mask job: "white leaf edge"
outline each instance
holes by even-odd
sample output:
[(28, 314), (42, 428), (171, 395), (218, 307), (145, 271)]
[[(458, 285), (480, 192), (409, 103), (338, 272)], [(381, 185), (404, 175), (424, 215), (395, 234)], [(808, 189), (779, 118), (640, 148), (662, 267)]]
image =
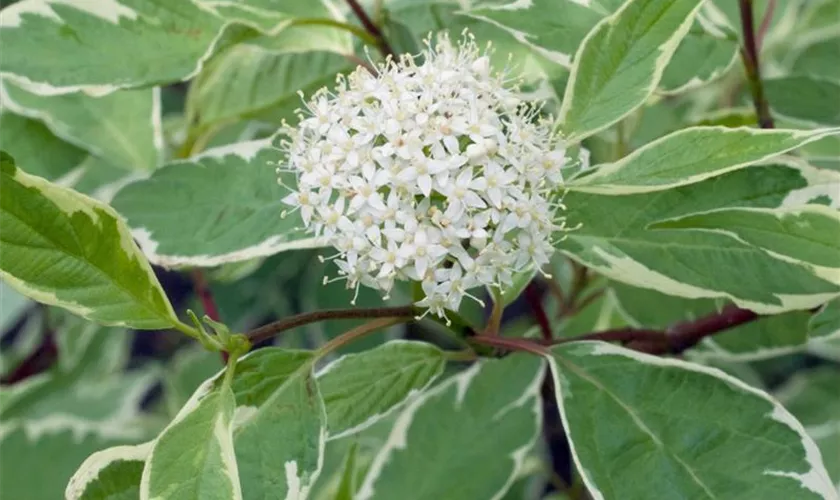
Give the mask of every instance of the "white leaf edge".
[[(417, 411), (428, 401), (441, 395), (454, 386), (456, 390), (455, 397), (455, 405), (460, 406), (472, 382), (488, 361), (473, 364), (465, 370), (453, 376), (424, 393), (406, 405), (395, 421), (390, 434), (373, 459), (363, 481), (355, 495), (354, 500), (370, 500), (375, 494), (375, 484), (389, 460), (394, 450), (407, 448), (407, 434)], [(524, 406), (530, 398), (534, 400), (534, 411), (537, 423), (536, 427), (537, 431), (530, 441), (510, 454), (515, 464), (504, 484), (491, 500), (501, 500), (525, 463), (528, 451), (532, 448), (540, 434), (542, 417), (540, 391), (546, 368), (542, 363), (534, 379), (518, 398), (500, 409), (494, 416), (495, 420), (511, 409)]]
[[(558, 250), (580, 264), (590, 267), (609, 278), (639, 287), (656, 290), (668, 294), (686, 298), (728, 298), (741, 307), (750, 309), (760, 314), (773, 314), (801, 309), (810, 309), (821, 305), (837, 296), (836, 294), (788, 295), (777, 295), (781, 305), (748, 301), (715, 290), (705, 289), (677, 281), (645, 266), (623, 254), (619, 255), (610, 254), (608, 250), (595, 246), (594, 251), (606, 264), (584, 259), (573, 253), (560, 248)], [(840, 209), (840, 172), (815, 167), (800, 158), (784, 155), (755, 163), (755, 166), (782, 166), (797, 170), (807, 185), (789, 192), (776, 208), (802, 206), (815, 197), (825, 196), (831, 200), (830, 207)]]
[[(214, 267), (224, 264), (245, 261), (270, 256), (284, 251), (328, 247), (328, 239), (323, 237), (309, 237), (289, 241), (287, 235), (276, 235), (268, 237), (260, 243), (229, 252), (220, 254), (185, 255), (158, 253), (159, 242), (155, 240), (153, 234), (148, 228), (141, 226), (131, 226), (131, 234), (146, 257), (153, 264), (169, 269), (185, 267)], [(277, 149), (272, 146), (272, 138), (268, 138), (236, 143), (213, 148), (184, 160), (168, 163), (167, 166), (176, 165), (188, 165), (205, 158), (215, 158), (222, 159), (227, 156), (236, 156), (247, 161), (253, 160), (262, 150)]]
[[(327, 437), (327, 417), (323, 400), (319, 398), (321, 402), (321, 414), (323, 424), (320, 428), (318, 440), (318, 455), (316, 467), (309, 475), (305, 484), (298, 472), (298, 463), (294, 459), (284, 463), (284, 472), (288, 489), (285, 500), (305, 500), (308, 496), (310, 490), (315, 484), (323, 469)], [(235, 443), (236, 431), (243, 426), (248, 424), (258, 411), (259, 407), (238, 405), (234, 409), (231, 425), (233, 438)], [(287, 378), (277, 387), (279, 391), (291, 378), (298, 375), (296, 373)], [(240, 362), (260, 351), (253, 350), (239, 359)], [(222, 370), (204, 383), (210, 383), (225, 372)]]
[[(157, 444), (160, 438), (186, 418), (191, 413), (195, 411), (204, 398), (212, 392), (216, 376), (206, 380), (200, 385), (174, 418), (161, 432), (155, 440), (151, 442), (141, 477), (140, 488), (140, 500), (152, 500), (150, 494), (151, 466)], [(223, 462), (226, 466), (227, 473), (233, 488), (232, 495), (233, 500), (242, 500), (242, 496), (237, 464), (233, 444), (233, 427), (235, 419), (232, 417), (225, 427), (220, 414), (216, 414), (213, 435), (219, 440)]]
[[(116, 24), (122, 16), (134, 20), (137, 16), (136, 12), (114, 0), (23, 0), (0, 10), (0, 28), (17, 28), (20, 24), (21, 14), (31, 14), (61, 22), (61, 18), (50, 8), (50, 4), (59, 4), (70, 5), (93, 18)], [(27, 91), (44, 96), (50, 96), (78, 92), (83, 92), (96, 98), (123, 89), (142, 87), (144, 84), (134, 83), (112, 84), (84, 84), (55, 86), (45, 81), (37, 81), (16, 73), (0, 70), (0, 77), (6, 78)], [(220, 23), (217, 34), (210, 42), (204, 53), (198, 57), (193, 68), (185, 75), (178, 81), (187, 81), (196, 76), (214, 53), (219, 42), (226, 34), (229, 27), (239, 23), (234, 22)], [(214, 12), (202, 7), (201, 2), (192, 2), (196, 7), (214, 14)]]
[[(777, 129), (761, 129), (745, 127), (732, 128), (720, 126), (697, 126), (682, 129), (652, 141), (616, 162), (593, 167), (595, 170), (592, 174), (572, 180), (564, 186), (570, 190), (589, 193), (611, 195), (623, 195), (653, 192), (696, 183), (751, 165), (758, 164), (814, 141), (833, 135), (840, 134), (840, 127), (811, 130)], [(775, 136), (787, 133), (794, 139), (800, 139), (799, 143), (791, 147), (781, 148), (777, 151), (749, 161), (737, 163), (668, 183), (651, 185), (635, 184), (598, 184), (599, 180), (627, 168), (631, 168), (634, 161), (650, 150), (655, 150), (660, 144), (680, 140), (683, 135), (702, 132), (717, 133), (726, 136), (744, 134), (751, 136)]]
[(396, 339), (387, 342), (373, 349), (358, 353), (353, 353), (342, 356), (325, 366), (314, 375), (317, 379), (338, 368), (348, 358), (361, 356), (387, 346), (404, 345), (414, 348), (421, 346), (429, 346), (425, 348), (430, 351), (435, 349), (440, 358), (440, 366), (435, 375), (430, 378), (422, 387), (411, 389), (400, 402), (381, 413), (377, 413), (370, 416), (364, 422), (335, 434), (327, 433), (327, 441), (332, 441), (358, 433), (370, 427), (408, 405), (420, 395), (426, 393), (429, 388), (442, 374), (446, 363), (444, 352), (431, 344), (424, 342)]
[[(785, 471), (764, 471), (764, 474), (786, 477), (798, 480), (803, 487), (829, 500), (835, 500), (840, 498), (824, 466), (819, 449), (800, 422), (793, 417), (781, 404), (769, 395), (718, 369), (675, 359), (653, 356), (606, 343), (593, 341), (578, 341), (573, 344), (592, 346), (588, 356), (618, 355), (644, 364), (677, 368), (714, 377), (735, 388), (763, 399), (772, 405), (772, 411), (765, 416), (785, 425), (799, 435), (805, 452), (805, 459), (812, 469), (803, 474)], [(566, 413), (561, 370), (554, 356), (549, 354), (545, 356), (551, 369), (559, 411), (566, 435), (570, 437), (569, 442), (574, 462), (588, 490), (595, 500), (604, 500), (604, 496), (583, 466), (577, 453)]]
[[(49, 110), (43, 109), (26, 108), (13, 100), (8, 94), (4, 81), (0, 78), (0, 102), (2, 102), (2, 108), (7, 109), (12, 113), (42, 122), (55, 136), (81, 149), (105, 159), (108, 155), (96, 145), (77, 139), (69, 130), (74, 128), (72, 123), (65, 123), (52, 115)], [(159, 166), (165, 150), (165, 140), (163, 132), (161, 90), (159, 86), (151, 87), (152, 110), (150, 121), (152, 128), (152, 141), (156, 154), (155, 168)], [(152, 171), (135, 165), (130, 168), (126, 168), (109, 161), (109, 163), (122, 170), (126, 171), (127, 175), (136, 175)], [(33, 93), (28, 89), (20, 87), (25, 91), (40, 97), (53, 97)], [(103, 96), (87, 96), (92, 100)], [(142, 89), (125, 89), (138, 91)], [(78, 175), (84, 174), (82, 170)], [(73, 179), (71, 185), (76, 183)]]
[(138, 461), (145, 462), (151, 451), (154, 441), (150, 441), (142, 444), (118, 446), (95, 452), (86, 459), (72, 476), (65, 490), (65, 500), (80, 500), (89, 484), (97, 479), (101, 471), (112, 463), (119, 461)]
[[(84, 212), (94, 223), (100, 218), (94, 208), (101, 210), (108, 216), (116, 219), (116, 228), (119, 234), (121, 247), (129, 259), (134, 258), (137, 266), (141, 268), (148, 277), (152, 285), (156, 285), (165, 302), (167, 318), (173, 325), (178, 322), (177, 317), (150, 264), (144, 257), (141, 249), (137, 247), (132, 239), (125, 220), (110, 206), (76, 191), (56, 185), (40, 177), (28, 174), (16, 164), (13, 179), (21, 185), (38, 190), (44, 198), (48, 199), (69, 217), (76, 212)], [(52, 291), (38, 288), (0, 269), (0, 276), (7, 284), (18, 292), (39, 302), (65, 308), (76, 314), (86, 318), (95, 310), (77, 303), (61, 299)], [(96, 321), (103, 326), (133, 326), (123, 321), (114, 321), (108, 322)]]
[[(727, 207), (692, 213), (672, 218), (659, 220), (650, 226), (655, 226), (663, 222), (674, 222), (692, 218), (699, 215), (722, 213), (731, 213), (736, 214), (741, 212), (765, 214), (780, 220), (789, 215), (796, 217), (803, 214), (819, 215), (836, 221), (840, 226), (840, 211), (821, 205), (810, 204), (793, 207), (762, 208), (752, 207)], [(668, 230), (681, 230), (700, 231), (724, 235), (750, 246), (757, 247), (779, 260), (806, 266), (815, 275), (827, 281), (840, 285), (840, 267), (830, 267), (816, 264), (798, 259), (757, 245), (746, 240), (735, 230), (724, 228), (696, 227), (687, 227), (673, 228), (669, 227)]]
[[(573, 58), (574, 64), (572, 65), (561, 107), (558, 113), (558, 120), (565, 125), (568, 114), (574, 100), (574, 88), (582, 59), (582, 55), (589, 42), (603, 29), (609, 29), (620, 21), (622, 15), (636, 0), (627, 0), (614, 13), (606, 17), (593, 27), (583, 40)], [(659, 46), (660, 53), (654, 64), (654, 72), (647, 87), (639, 90), (645, 91), (648, 97), (653, 94), (658, 86), (665, 69), (677, 47), (688, 32), (694, 20), (696, 14), (704, 4), (704, 0), (694, 0), (697, 4), (682, 23), (673, 32), (670, 38)], [(580, 142), (584, 139), (614, 124), (644, 104), (644, 99), (633, 107), (625, 111), (619, 116), (615, 117), (608, 122), (586, 130), (573, 131), (565, 139), (571, 143)]]

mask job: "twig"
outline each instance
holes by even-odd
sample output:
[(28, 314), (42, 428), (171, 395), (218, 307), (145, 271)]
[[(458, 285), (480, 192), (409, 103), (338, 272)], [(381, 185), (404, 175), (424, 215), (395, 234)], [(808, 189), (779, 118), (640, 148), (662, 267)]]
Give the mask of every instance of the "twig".
[(497, 347), (512, 351), (519, 351), (530, 352), (539, 355), (547, 355), (549, 352), (546, 346), (541, 345), (541, 344), (530, 339), (504, 337), (496, 335), (475, 335), (469, 339), (470, 342)]
[[(194, 291), (199, 298), (206, 316), (215, 321), (221, 321), (218, 308), (203, 272), (200, 268), (192, 269), (191, 275)], [(229, 358), (229, 354), (224, 351), (220, 352), (223, 363), (227, 365)]]
[(676, 354), (684, 351), (696, 345), (703, 339), (739, 325), (758, 319), (759, 315), (749, 310), (730, 305), (719, 312), (693, 321), (680, 323), (669, 329), (665, 334), (667, 341), (668, 352)]
[(643, 342), (662, 342), (665, 333), (661, 331), (645, 329), (626, 328), (622, 328), (589, 333), (572, 337), (554, 339), (545, 345), (557, 345), (575, 341), (597, 340), (609, 342), (618, 342), (627, 343), (636, 341)]
[(578, 312), (583, 310), (599, 298), (605, 294), (605, 288), (602, 288), (593, 292), (586, 297), (578, 303), (573, 306), (569, 313), (569, 314)]
[(381, 329), (397, 324), (406, 322), (408, 319), (404, 317), (386, 317), (384, 318), (376, 319), (349, 330), (328, 342), (318, 349), (316, 357), (321, 358), (338, 348), (354, 340), (375, 332)]
[(375, 76), (377, 72), (376, 68), (367, 61), (359, 57), (354, 54), (349, 54), (342, 54), (347, 60), (359, 66), (363, 67), (370, 73)]
[(759, 29), (756, 40), (757, 53), (760, 53), (763, 46), (763, 41), (771, 23), (776, 4), (776, 0), (769, 0), (761, 23)]
[(363, 319), (376, 318), (413, 319), (417, 312), (415, 306), (406, 306), (360, 309), (356, 308), (350, 309), (330, 309), (298, 314), (264, 325), (245, 334), (252, 344), (256, 344), (266, 340), (281, 332), (311, 323), (331, 319)]
[(191, 273), (194, 291), (201, 301), (204, 312), (211, 319), (215, 321), (220, 321), (220, 316), (213, 296), (203, 272), (199, 269), (193, 269)]
[(385, 38), (381, 31), (365, 12), (356, 0), (346, 0), (347, 4), (351, 8), (358, 19), (367, 32), (375, 38), (377, 47), (384, 57), (395, 57), (395, 53)]
[(550, 341), (553, 337), (549, 319), (543, 307), (541, 294), (537, 288), (536, 281), (531, 281), (526, 287), (524, 291), (524, 298), (530, 308), (535, 320), (539, 326), (543, 340)]
[(498, 335), (500, 331), (503, 314), (505, 308), (500, 295), (491, 294), (493, 302), (491, 312), (484, 329), (484, 333), (490, 335)]
[(594, 340), (625, 343), (628, 348), (651, 354), (678, 354), (698, 344), (702, 339), (757, 319), (759, 315), (751, 311), (730, 305), (719, 312), (693, 321), (677, 323), (666, 330), (623, 328), (590, 333), (578, 336), (547, 341), (521, 338), (509, 338), (481, 335), (471, 338), (476, 342), (512, 350), (532, 352), (538, 354), (546, 354), (548, 346), (577, 341)]
[(765, 95), (761, 79), (758, 46), (754, 29), (753, 10), (753, 0), (739, 0), (740, 12), (744, 41), (744, 45), (741, 50), (741, 54), (758, 120), (759, 126), (763, 128), (774, 128), (774, 124)]

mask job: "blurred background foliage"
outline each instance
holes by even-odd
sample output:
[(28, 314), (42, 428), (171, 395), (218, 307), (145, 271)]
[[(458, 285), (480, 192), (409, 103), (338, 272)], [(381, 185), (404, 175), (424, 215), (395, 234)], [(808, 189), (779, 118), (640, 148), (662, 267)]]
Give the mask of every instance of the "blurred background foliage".
[[(33, 303), (0, 282), (0, 328), (2, 332), (2, 390), (0, 394), (0, 497), (6, 499), (47, 500), (61, 497), (68, 478), (89, 454), (105, 447), (142, 442), (156, 435), (181, 407), (199, 383), (222, 368), (221, 359), (172, 331), (140, 332), (91, 325), (58, 309)], [(270, 136), (284, 119), (293, 123), (301, 89), (308, 96), (366, 57), (361, 47), (344, 32), (321, 26), (294, 26), (275, 36), (254, 36), (215, 55), (192, 82), (162, 88), (162, 111), (167, 157), (174, 158), (186, 140), (187, 123), (202, 129), (205, 148)], [(774, 392), (809, 429), (821, 429), (817, 439), (830, 472), (840, 482), (840, 341), (803, 341), (809, 328), (807, 314), (790, 313), (742, 327), (761, 331), (741, 336), (738, 329), (705, 342), (686, 355), (724, 369), (754, 386)], [(819, 98), (840, 87), (840, 1), (778, 1), (763, 42), (762, 56), (770, 101), (779, 122), (793, 126), (840, 125), (840, 100)], [(318, 260), (319, 251), (297, 250), (266, 258), (217, 267), (204, 272), (223, 321), (238, 332), (299, 312), (349, 305), (351, 294), (340, 282), (322, 286), (323, 276), (335, 273)], [(457, 36), (468, 27), (480, 42), (493, 41), (496, 66), (513, 62), (523, 75), (525, 89), (549, 100), (548, 111), (555, 109), (566, 82), (566, 72), (498, 26), (460, 13), (465, 6), (450, 0), (390, 0), (363, 4), (377, 16), (396, 52), (416, 52), (427, 32), (447, 30)], [(624, 139), (607, 132), (585, 141), (594, 161), (611, 161), (619, 149), (630, 150), (688, 124), (755, 125), (743, 73), (734, 50), (721, 75), (713, 84), (673, 95), (662, 92), (627, 121)], [(622, 325), (661, 327), (720, 307), (715, 301), (681, 299), (594, 278), (581, 293), (589, 298), (576, 314), (558, 310), (551, 288), (573, 289), (574, 272), (566, 258), (555, 256), (552, 272), (559, 283), (536, 286), (553, 318), (557, 335), (572, 335)], [(148, 173), (115, 165), (112, 160), (60, 140), (43, 122), (2, 110), (0, 144), (24, 164), (45, 166), (35, 173), (107, 201), (128, 182)], [(356, 460), (358, 474), (384, 439), (390, 424), (385, 420), (355, 438), (330, 442), (324, 469), (311, 498), (333, 498), (349, 456)], [(506, 499), (537, 497), (571, 478), (571, 465), (561, 435), (547, 441), (553, 464), (545, 464), (543, 450), (536, 450)], [(272, 343), (291, 348), (313, 348), (354, 326), (353, 320), (311, 324), (283, 334)], [(203, 310), (188, 272), (155, 269), (176, 310)], [(833, 137), (805, 146), (803, 156), (818, 167), (840, 170), (840, 139)], [(346, 347), (344, 352), (366, 349), (388, 338), (416, 338), (444, 342), (435, 331), (399, 326)], [(515, 304), (506, 315), (506, 335), (529, 334), (535, 324), (524, 304)], [(375, 292), (363, 289), (357, 305), (370, 308), (384, 303)], [(730, 20), (737, 17), (734, 0), (714, 0)], [(677, 52), (674, 64), (695, 65), (691, 55)], [(409, 294), (395, 292), (389, 303), (406, 304)], [(466, 317), (479, 324), (484, 310), (467, 311)], [(766, 340), (767, 346), (741, 342), (744, 338)], [(508, 2), (474, 2), (471, 9)], [(760, 18), (770, 2), (758, 0)], [(555, 418), (548, 437), (560, 427)]]

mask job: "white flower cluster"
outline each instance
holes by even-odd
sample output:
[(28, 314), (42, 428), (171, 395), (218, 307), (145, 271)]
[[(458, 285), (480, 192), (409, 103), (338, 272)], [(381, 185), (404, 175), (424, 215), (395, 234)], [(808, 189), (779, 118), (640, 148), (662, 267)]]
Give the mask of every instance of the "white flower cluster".
[(539, 109), (526, 105), (511, 86), (507, 73), (492, 74), (487, 54), (481, 52), (471, 37), (465, 36), (458, 46), (443, 36), (434, 44), (427, 40), (421, 63), (408, 56), (379, 66), (377, 75), (361, 67), (346, 78), (339, 78), (335, 94), (322, 89), (307, 104), (308, 112), (280, 145), (287, 152), (288, 164), (277, 170), (295, 172), (298, 184), (283, 201), (299, 211), (306, 226), (313, 234), (325, 237), (339, 252), (333, 257), (349, 287), (369, 286), (389, 293), (397, 279), (419, 281), (426, 297), (417, 304), (444, 318), (446, 309), (457, 310), (464, 296), (476, 299), (468, 290), (480, 286), (503, 288), (510, 285), (514, 273), (546, 264), (553, 249), (552, 233), (563, 228), (563, 218), (554, 214), (561, 205), (555, 194), (562, 181), (561, 169), (566, 161), (563, 144), (552, 138), (552, 123), (538, 119)]

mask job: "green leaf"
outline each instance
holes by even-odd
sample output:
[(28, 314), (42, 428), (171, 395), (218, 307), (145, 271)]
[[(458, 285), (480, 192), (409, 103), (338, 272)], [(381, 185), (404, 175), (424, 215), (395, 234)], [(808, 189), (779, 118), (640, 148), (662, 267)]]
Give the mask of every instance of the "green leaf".
[(802, 26), (806, 28), (815, 30), (817, 34), (835, 33), (838, 26), (838, 14), (840, 14), (840, 5), (834, 0), (818, 0), (813, 2), (808, 2), (803, 8), (802, 16), (800, 20)]
[(111, 200), (116, 192), (129, 182), (145, 177), (145, 173), (139, 172), (129, 173), (95, 156), (88, 156), (78, 167), (78, 171), (72, 173), (79, 176), (72, 185), (73, 189), (88, 195), (100, 201), (107, 203)]
[[(728, 329), (712, 337), (708, 337), (686, 354), (689, 359), (706, 362), (712, 361), (739, 362), (751, 361), (771, 358), (805, 350), (813, 341), (807, 327), (811, 314), (806, 311), (794, 311), (786, 313), (762, 317), (743, 325)], [(612, 283), (611, 291), (618, 301), (621, 313), (633, 326), (665, 330), (680, 322), (693, 321), (716, 312), (724, 305), (724, 301), (707, 299), (688, 299), (666, 295), (656, 291), (633, 287), (619, 283)]]
[(176, 352), (168, 366), (164, 379), (164, 397), (167, 408), (173, 418), (186, 403), (194, 392), (206, 379), (216, 376), (222, 367), (219, 353), (207, 351), (199, 346), (189, 348), (185, 348)]
[(762, 317), (744, 325), (729, 329), (705, 340), (703, 344), (691, 352), (691, 358), (699, 361), (718, 360), (730, 362), (744, 362), (766, 359), (804, 351), (811, 343), (807, 325), (811, 315), (808, 311), (792, 311), (786, 313)]
[(288, 351), (277, 348), (263, 348), (239, 360), (233, 386), (238, 412), (241, 416), (234, 432), (234, 442), (244, 498), (269, 499), (304, 498), (320, 471), (323, 459), (326, 436), (326, 419), (324, 403), (312, 372), (313, 353), (305, 351)]
[[(149, 178), (128, 185), (115, 196), (112, 205), (126, 218), (134, 236), (151, 262), (166, 267), (190, 266), (209, 267), (271, 255), (285, 250), (323, 246), (322, 241), (308, 236), (303, 230), (303, 222), (297, 212), (282, 217), (289, 207), (281, 201), (289, 193), (288, 189), (278, 185), (274, 165), (283, 160), (283, 155), (266, 139), (212, 149), (197, 157), (171, 163), (158, 170)], [(283, 179), (287, 185), (294, 185), (294, 174), (284, 174)]]
[[(96, 433), (76, 432), (69, 426), (44, 427), (36, 432), (22, 425), (4, 422), (4, 431), (0, 445), (0, 458), (4, 466), (0, 469), (0, 496), (5, 499), (52, 500), (62, 498), (66, 482), (80, 463), (89, 455), (100, 449), (124, 443), (125, 439), (108, 438)], [(132, 500), (137, 498), (136, 493)]]
[(812, 342), (808, 348), (808, 353), (818, 357), (818, 358), (836, 362), (840, 361), (840, 338), (836, 337), (833, 337), (828, 339), (819, 339)]
[(695, 21), (695, 25), (682, 41), (671, 59), (662, 76), (659, 84), (660, 90), (668, 94), (676, 94), (700, 87), (725, 75), (738, 59), (738, 42), (733, 39), (723, 38), (710, 34)]
[[(356, 496), (357, 500), (377, 499), (492, 498), (501, 496), (508, 489), (539, 434), (542, 416), (539, 393), (544, 374), (544, 364), (534, 356), (512, 355), (500, 360), (484, 360), (443, 382), (413, 401), (400, 413), (384, 446), (377, 454)], [(442, 445), (447, 452), (441, 454)]]
[(0, 93), (3, 97), (4, 103), (11, 111), (41, 121), (57, 136), (76, 146), (92, 153), (123, 170), (154, 170), (158, 165), (163, 147), (163, 140), (161, 124), (160, 89), (156, 88), (115, 92), (103, 97), (93, 97), (80, 93), (53, 96), (42, 96), (28, 92), (12, 84), (0, 82)]
[[(279, 124), (281, 118), (287, 118), (289, 122), (295, 121), (294, 110), (302, 106), (299, 90), (308, 96), (323, 87), (334, 84), (337, 72), (348, 71), (353, 68), (345, 57), (329, 50), (336, 48), (332, 40), (327, 39), (320, 43), (311, 43), (307, 51), (293, 46), (281, 52), (277, 46), (269, 49), (255, 43), (244, 43), (231, 48), (210, 63), (200, 74), (190, 88), (187, 100), (187, 112), (191, 124), (202, 125), (251, 117), (270, 117)], [(309, 37), (307, 27), (291, 27), (287, 31), (296, 32), (298, 37)], [(352, 53), (352, 47), (347, 47), (344, 53)]]
[(840, 50), (840, 36), (834, 36), (823, 40), (819, 40), (807, 46), (800, 52), (797, 55), (792, 68), (792, 73), (820, 77), (835, 81), (840, 81), (840, 68), (835, 64), (837, 55)]
[(651, 356), (601, 342), (577, 342), (552, 348), (549, 357), (561, 416), (572, 447), (573, 458), (591, 495), (596, 498), (646, 499), (653, 492), (669, 498), (832, 498), (834, 492), (817, 448), (798, 421), (768, 395), (718, 370), (677, 360)]
[(86, 152), (56, 137), (42, 122), (12, 113), (4, 108), (0, 113), (0, 121), (2, 125), (0, 129), (0, 148), (10, 154), (19, 162), (27, 167), (32, 174), (63, 184), (74, 179), (74, 171), (87, 156)]
[(791, 261), (807, 263), (813, 266), (816, 274), (830, 281), (840, 283), (840, 242), (837, 237), (840, 232), (840, 212), (821, 205), (807, 205), (774, 209), (758, 208), (728, 208), (693, 214), (652, 224), (650, 229), (685, 229), (700, 230), (729, 235), (741, 241), (760, 248)]
[(504, 5), (475, 7), (465, 12), (469, 16), (485, 21), (500, 27), (509, 33), (520, 42), (534, 49), (548, 60), (565, 67), (571, 67), (572, 58), (585, 36), (603, 17), (604, 13), (585, 3), (572, 0), (534, 0), (529, 2), (515, 1)]
[[(737, 107), (733, 108), (724, 108), (711, 111), (697, 115), (692, 121), (692, 126), (721, 126), (729, 128), (747, 127), (751, 127), (755, 128), (757, 124), (755, 109), (751, 107)], [(793, 127), (781, 126), (778, 128), (791, 128)], [(814, 142), (819, 144), (819, 141)]]
[(557, 245), (559, 249), (579, 262), (612, 279), (633, 285), (687, 298), (730, 298), (740, 306), (762, 313), (775, 313), (797, 309), (809, 309), (825, 302), (840, 291), (838, 286), (816, 276), (809, 266), (786, 261), (727, 235), (694, 230), (649, 230), (649, 225), (661, 220), (678, 218), (689, 214), (727, 208), (764, 208), (795, 207), (821, 197), (836, 196), (840, 174), (792, 162), (790, 166), (770, 165), (740, 170), (698, 183), (651, 194), (612, 196), (570, 192), (564, 197), (569, 227), (580, 226)]
[(122, 220), (110, 207), (74, 191), (54, 185), (43, 179), (27, 174), (15, 166), (13, 158), (0, 152), (0, 167), (2, 171), (0, 217), (0, 276), (16, 290), (40, 302), (65, 308), (76, 314), (105, 325), (116, 325), (144, 329), (157, 329), (170, 327), (179, 322), (150, 266), (134, 243)]
[(840, 494), (840, 399), (836, 389), (840, 383), (840, 371), (834, 366), (826, 365), (796, 374), (777, 391), (775, 396), (781, 404), (802, 422), (808, 435), (815, 441), (821, 452), (827, 470)]
[(32, 92), (43, 95), (53, 95), (83, 90), (92, 95), (103, 95), (120, 89), (186, 80), (195, 75), (205, 60), (227, 43), (223, 38), (224, 21), (190, 1), (174, 0), (163, 3), (151, 0), (116, 0), (66, 3), (55, 0), (25, 0), (6, 7), (0, 13), (0, 31), (5, 49), (0, 68), (0, 75)]
[[(777, 42), (787, 42), (791, 39), (789, 32), (794, 25), (792, 21), (800, 16), (801, 3), (795, 2), (783, 2), (779, 4), (773, 0), (752, 0), (753, 17), (757, 29), (759, 20), (764, 20), (766, 15), (770, 17), (766, 32), (763, 37), (762, 47), (769, 49)], [(741, 27), (741, 20), (739, 2), (734, 2), (730, 0), (709, 0), (704, 11), (710, 19), (714, 19), (721, 25), (727, 25), (731, 27)], [(773, 4), (777, 4), (774, 8)]]
[[(9, 318), (3, 317), (2, 321), (15, 320), (10, 326), (1, 325), (7, 338), (0, 353), (0, 378), (13, 380), (12, 374), (29, 358), (35, 354), (43, 345), (44, 337), (44, 313), (38, 314), (34, 310), (32, 314)], [(0, 280), (0, 293), (23, 297), (7, 287)], [(9, 327), (15, 327), (14, 335), (8, 335)], [(5, 295), (0, 300), (0, 307), (4, 307)]]
[(158, 422), (140, 413), (141, 405), (155, 385), (160, 383), (160, 373), (153, 368), (126, 370), (130, 337), (127, 331), (97, 326), (54, 309), (51, 313), (51, 324), (59, 347), (58, 362), (50, 370), (10, 386), (0, 387), (0, 414), (4, 429), (0, 446), (0, 497), (51, 500), (61, 497), (65, 484), (82, 461), (93, 452), (107, 447), (141, 442), (151, 438), (159, 431)]
[(211, 379), (198, 389), (176, 417), (155, 441), (149, 456), (146, 460), (140, 485), (140, 499), (163, 498), (242, 499), (232, 436), (232, 422), (235, 403), (233, 393), (227, 385), (213, 388)]
[(513, 284), (505, 290), (501, 295), (502, 302), (504, 306), (510, 305), (512, 303), (519, 297), (537, 273), (537, 269), (530, 269), (513, 274)]
[(415, 35), (420, 38), (427, 36), (431, 32), (436, 32), (444, 30), (457, 23), (458, 17), (458, 9), (464, 5), (457, 0), (385, 0), (384, 5), (384, 13), (387, 20), (397, 21), (412, 30)]
[(611, 125), (643, 104), (655, 89), (672, 55), (690, 27), (695, 14), (702, 4), (702, 0), (629, 0), (613, 14), (602, 20), (584, 39), (577, 53), (559, 115), (568, 141), (578, 141)]
[(285, 29), (298, 19), (303, 18), (334, 18), (335, 9), (329, 7), (326, 1), (301, 2), (296, 0), (196, 0), (198, 4), (227, 20), (242, 23), (268, 34), (276, 34)]
[(808, 325), (809, 336), (815, 338), (823, 338), (826, 340), (840, 338), (840, 299), (835, 299), (828, 302), (816, 313), (812, 317)]
[(65, 491), (65, 499), (70, 500), (135, 500), (140, 497), (140, 483), (145, 461), (152, 449), (153, 441), (141, 445), (127, 446), (118, 446), (99, 451), (93, 454), (85, 460), (70, 480)]
[(840, 82), (812, 76), (789, 76), (777, 78), (765, 79), (763, 83), (767, 99), (774, 112), (787, 117), (803, 120), (818, 124), (829, 125), (840, 125), (840, 102), (837, 98), (840, 93)]
[[(712, 361), (741, 362), (771, 358), (805, 350), (813, 340), (806, 327), (812, 314), (806, 311), (793, 311), (777, 315), (763, 316), (746, 324), (728, 329), (712, 337), (708, 337), (686, 354), (689, 359), (706, 362)], [(618, 301), (621, 313), (633, 326), (665, 330), (681, 322), (692, 321), (719, 311), (725, 302), (721, 300), (701, 299), (689, 299), (666, 295), (657, 291), (633, 287), (619, 283), (611, 283), (611, 291)]]
[(819, 162), (831, 162), (836, 164), (833, 170), (840, 170), (840, 136), (839, 135), (829, 136), (804, 146), (800, 151), (801, 156), (808, 159), (812, 164)]
[(86, 375), (103, 382), (100, 378), (120, 371), (127, 365), (133, 339), (132, 333), (122, 328), (103, 327), (68, 314), (63, 314), (59, 311), (50, 311), (49, 316), (50, 324), (55, 326), (53, 335), (59, 358), (55, 366), (59, 369), (68, 373), (78, 370), (84, 371)]
[(315, 51), (333, 52), (339, 54), (349, 54), (353, 52), (354, 36), (347, 31), (329, 25), (307, 24), (293, 24), (277, 34), (268, 36), (260, 36), (249, 39), (242, 43), (258, 46), (266, 50), (282, 54), (291, 53)]
[(336, 439), (359, 431), (384, 418), (418, 393), (422, 393), (443, 371), (445, 359), (441, 350), (428, 343), (400, 341), (391, 341), (377, 348), (360, 353), (343, 356), (326, 367), (318, 376), (318, 382), (324, 401), (327, 415), (329, 438)]
[(840, 133), (840, 129), (822, 129), (814, 131), (782, 130), (767, 130), (747, 128), (707, 127), (692, 127), (678, 131), (656, 140), (616, 162), (597, 167), (593, 173), (568, 182), (568, 187), (573, 190), (606, 194), (629, 194), (656, 191), (694, 183), (766, 160), (780, 154), (821, 138)]
[(641, 288), (613, 281), (610, 285), (610, 291), (618, 302), (621, 315), (636, 327), (645, 327), (655, 329), (665, 329), (675, 323), (694, 320), (704, 316), (718, 312), (721, 308), (723, 301), (710, 299), (689, 299), (665, 294), (653, 289)]
[(358, 452), (358, 445), (354, 442), (348, 450), (341, 477), (341, 481), (335, 495), (334, 500), (354, 500), (354, 495), (357, 488), (357, 468), (356, 464)]
[[(20, 294), (10, 287), (4, 282), (0, 280), (0, 332), (5, 332), (19, 321), (24, 311), (33, 304), (24, 296)], [(8, 348), (7, 345), (4, 350)]]

